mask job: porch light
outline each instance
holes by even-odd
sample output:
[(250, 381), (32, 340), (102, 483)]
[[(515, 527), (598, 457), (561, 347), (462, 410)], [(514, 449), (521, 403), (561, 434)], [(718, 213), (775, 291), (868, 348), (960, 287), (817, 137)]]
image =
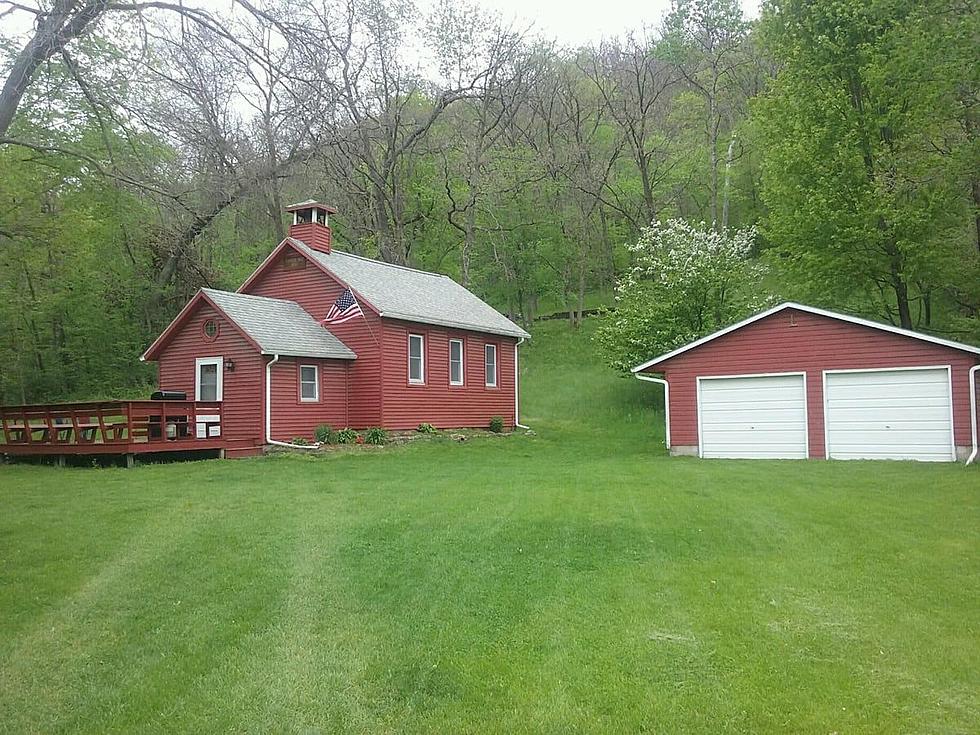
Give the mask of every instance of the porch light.
[(224, 367), (225, 371), (230, 372), (234, 372), (235, 368), (235, 363), (231, 358), (227, 358), (224, 362)]

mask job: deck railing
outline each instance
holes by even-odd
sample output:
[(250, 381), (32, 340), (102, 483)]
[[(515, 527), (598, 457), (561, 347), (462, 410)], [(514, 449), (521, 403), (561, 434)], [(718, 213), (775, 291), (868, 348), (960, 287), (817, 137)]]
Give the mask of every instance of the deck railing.
[(0, 406), (0, 426), (2, 430), (0, 452), (32, 450), (49, 451), (60, 448), (67, 452), (83, 452), (87, 449), (104, 452), (116, 448), (121, 452), (140, 451), (170, 451), (182, 448), (192, 449), (203, 444), (221, 443), (221, 403), (215, 402), (136, 400), (11, 406)]

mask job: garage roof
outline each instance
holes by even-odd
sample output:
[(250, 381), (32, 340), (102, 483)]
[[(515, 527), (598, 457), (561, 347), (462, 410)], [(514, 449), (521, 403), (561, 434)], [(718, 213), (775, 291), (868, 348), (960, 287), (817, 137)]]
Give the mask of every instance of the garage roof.
[(632, 373), (637, 373), (755, 322), (786, 309), (793, 309), (888, 332), (974, 354), (980, 355), (980, 347), (973, 346), (861, 318), (793, 302), (785, 302), (692, 342), (632, 368)]

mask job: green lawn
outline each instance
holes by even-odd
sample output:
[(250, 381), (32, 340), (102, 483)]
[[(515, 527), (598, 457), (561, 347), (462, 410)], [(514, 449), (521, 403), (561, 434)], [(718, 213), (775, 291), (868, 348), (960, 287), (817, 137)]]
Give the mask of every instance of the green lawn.
[(586, 335), (570, 336), (563, 322), (539, 328), (526, 352), (526, 418), (538, 435), (419, 443), (412, 446), (315, 458), (292, 456), (99, 470), (0, 466), (0, 732), (637, 732), (974, 733), (980, 720), (980, 469), (907, 463), (732, 462), (666, 458), (656, 387), (614, 377), (592, 360)]

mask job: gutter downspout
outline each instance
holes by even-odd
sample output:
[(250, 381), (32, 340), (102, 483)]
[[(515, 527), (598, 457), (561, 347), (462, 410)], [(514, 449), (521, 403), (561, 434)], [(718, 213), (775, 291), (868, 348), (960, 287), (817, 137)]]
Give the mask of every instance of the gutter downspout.
[(519, 373), (518, 350), (519, 346), (524, 343), (525, 338), (521, 337), (518, 342), (515, 343), (514, 352), (515, 386), (515, 428), (528, 429), (529, 427), (520, 423), (519, 420)]
[(665, 446), (669, 453), (671, 446), (670, 421), (669, 394), (669, 383), (664, 379), (655, 377), (639, 373), (634, 373), (634, 377), (642, 381), (657, 383), (662, 385), (664, 389), (665, 415)]
[(319, 448), (319, 443), (315, 443), (311, 445), (298, 445), (290, 443), (273, 440), (271, 436), (271, 367), (279, 361), (280, 356), (277, 352), (273, 357), (266, 365), (265, 384), (265, 440), (267, 444), (277, 446), (296, 449), (305, 449), (310, 450)]
[(972, 366), (968, 374), (970, 385), (972, 451), (964, 465), (970, 465), (977, 456), (978, 450), (977, 402), (976, 373), (980, 368), (980, 364)]

